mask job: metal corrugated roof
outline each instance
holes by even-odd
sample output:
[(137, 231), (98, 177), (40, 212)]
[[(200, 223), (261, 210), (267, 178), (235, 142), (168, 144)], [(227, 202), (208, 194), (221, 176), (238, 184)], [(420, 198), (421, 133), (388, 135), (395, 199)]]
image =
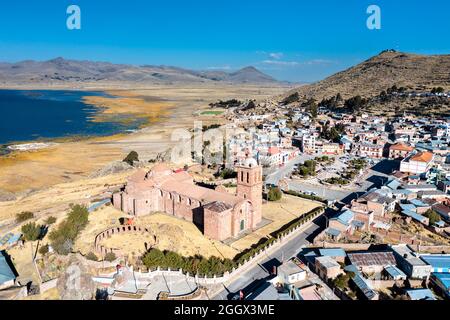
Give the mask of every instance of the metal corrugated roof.
[[(431, 255), (422, 255), (420, 256), (422, 260), (423, 260), (430, 265), (436, 270), (439, 269), (444, 269), (449, 270), (450, 268), (450, 255), (445, 255), (439, 254), (433, 255), (429, 254)], [(447, 271), (441, 271), (441, 273), (444, 272), (449, 272)], [(433, 271), (436, 272), (438, 271)]]
[(326, 233), (329, 235), (337, 237), (338, 236), (341, 234), (341, 231), (338, 230), (333, 228), (328, 228), (327, 230), (326, 228)]
[(408, 210), (403, 210), (402, 212), (403, 214), (408, 216), (420, 222), (425, 222), (425, 221), (427, 218), (421, 215), (416, 213), (416, 212)]
[(407, 277), (405, 273), (401, 270), (395, 266), (392, 265), (390, 266), (385, 267), (386, 272), (395, 279), (395, 278), (400, 277), (405, 278)]
[(430, 289), (416, 289), (412, 290), (408, 290), (406, 291), (407, 295), (412, 299), (410, 300), (436, 300), (435, 296), (434, 295)]
[(369, 285), (366, 281), (361, 275), (357, 274), (353, 277), (353, 280), (356, 285), (369, 300), (373, 299), (375, 297), (376, 293), (371, 289)]
[(450, 273), (433, 273), (433, 276), (437, 279), (445, 286), (447, 290), (450, 290)]
[(319, 252), (321, 256), (340, 257), (344, 257), (346, 256), (346, 252), (341, 248), (329, 248), (327, 249), (319, 249)]
[(396, 261), (394, 256), (392, 252), (365, 252), (361, 253), (349, 253), (348, 256), (352, 264), (358, 266), (382, 266), (395, 265)]
[(17, 279), (13, 271), (8, 263), (4, 254), (4, 252), (0, 252), (0, 284), (2, 284), (11, 280)]

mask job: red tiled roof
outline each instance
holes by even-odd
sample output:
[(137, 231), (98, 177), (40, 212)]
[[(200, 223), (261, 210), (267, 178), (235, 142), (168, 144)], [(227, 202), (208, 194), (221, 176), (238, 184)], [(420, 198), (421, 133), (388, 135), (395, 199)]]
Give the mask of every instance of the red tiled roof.
[(411, 146), (407, 145), (403, 143), (398, 143), (391, 146), (390, 145), (390, 150), (406, 151), (409, 152), (413, 151), (415, 149)]

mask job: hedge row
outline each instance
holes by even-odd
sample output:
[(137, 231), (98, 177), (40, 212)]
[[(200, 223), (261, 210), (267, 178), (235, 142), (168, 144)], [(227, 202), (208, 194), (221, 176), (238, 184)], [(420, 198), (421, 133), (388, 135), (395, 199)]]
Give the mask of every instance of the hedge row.
[(313, 195), (309, 195), (294, 191), (290, 190), (286, 191), (283, 192), (290, 195), (291, 195), (309, 200), (317, 201), (322, 203), (327, 204), (327, 200), (322, 198), (318, 196)]
[(229, 259), (221, 259), (213, 256), (208, 259), (202, 256), (198, 255), (188, 257), (184, 257), (177, 253), (172, 251), (163, 251), (153, 248), (142, 257), (142, 261), (147, 268), (151, 270), (158, 268), (167, 269), (169, 268), (173, 270), (183, 269), (191, 274), (206, 275), (211, 276), (215, 274), (222, 274), (233, 269), (236, 265), (235, 262)]
[(323, 207), (319, 207), (312, 210), (298, 218), (295, 219), (291, 221), (287, 224), (283, 226), (279, 229), (271, 234), (272, 237), (277, 238), (283, 235), (284, 234), (289, 233), (298, 227), (309, 221), (310, 221), (316, 217), (320, 214), (323, 213), (324, 209)]

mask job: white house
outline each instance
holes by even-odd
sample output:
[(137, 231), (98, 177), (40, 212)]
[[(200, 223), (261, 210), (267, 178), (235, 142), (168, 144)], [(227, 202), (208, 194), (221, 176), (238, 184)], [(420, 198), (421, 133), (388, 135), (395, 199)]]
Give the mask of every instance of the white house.
[(402, 172), (412, 174), (422, 174), (428, 172), (432, 165), (434, 158), (433, 153), (429, 152), (419, 152), (408, 157), (401, 161), (400, 170)]

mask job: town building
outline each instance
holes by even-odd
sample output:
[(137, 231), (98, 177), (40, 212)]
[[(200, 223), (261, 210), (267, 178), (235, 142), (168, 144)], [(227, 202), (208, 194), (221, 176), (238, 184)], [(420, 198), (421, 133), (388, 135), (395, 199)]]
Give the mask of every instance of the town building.
[(378, 252), (366, 251), (368, 252), (348, 253), (348, 257), (351, 264), (355, 266), (360, 272), (369, 273), (381, 274), (386, 266), (396, 265), (396, 261), (393, 252)]
[(406, 158), (413, 150), (414, 152), (414, 147), (408, 145), (403, 143), (397, 143), (395, 144), (390, 146), (389, 149), (389, 159), (395, 159)]
[(316, 257), (315, 262), (315, 266), (316, 272), (323, 280), (333, 279), (343, 273), (343, 271), (341, 268), (340, 264), (335, 260), (328, 256), (323, 256), (321, 257)]
[(431, 168), (434, 158), (433, 153), (429, 152), (419, 152), (409, 156), (401, 161), (400, 167), (400, 171), (405, 173), (414, 174), (423, 174), (427, 172)]
[(408, 246), (404, 244), (391, 246), (396, 259), (397, 264), (400, 268), (409, 278), (416, 279), (428, 279), (432, 271), (432, 267), (423, 260)]

